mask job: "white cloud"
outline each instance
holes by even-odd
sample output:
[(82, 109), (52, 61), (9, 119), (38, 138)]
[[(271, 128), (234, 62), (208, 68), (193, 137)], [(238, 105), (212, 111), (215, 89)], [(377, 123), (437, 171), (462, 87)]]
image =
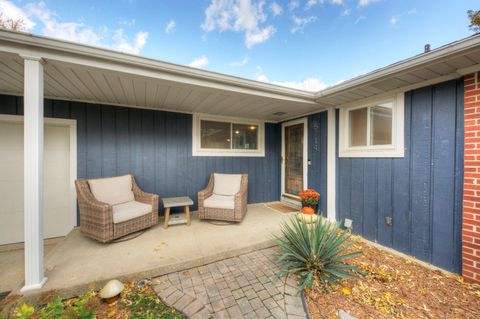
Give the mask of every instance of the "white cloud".
[(119, 22), (119, 24), (124, 25), (128, 27), (131, 27), (135, 25), (136, 21), (135, 19), (129, 19), (131, 20), (124, 19), (120, 19)]
[(165, 28), (165, 33), (169, 34), (175, 30), (176, 24), (175, 20), (171, 19), (170, 19)]
[(284, 82), (274, 81), (270, 83), (274, 84), (279, 85), (296, 89), (313, 92), (317, 92), (322, 90), (330, 86), (323, 82), (319, 79), (315, 77), (309, 77), (299, 82), (288, 81)]
[(55, 13), (49, 10), (45, 2), (41, 1), (40, 2), (27, 4), (26, 7), (28, 14), (41, 22), (42, 26), (42, 33), (43, 35), (70, 41), (93, 45), (100, 45), (102, 37), (89, 26), (85, 25), (84, 23), (72, 22), (60, 22), (58, 21)]
[(209, 63), (208, 58), (204, 55), (201, 56), (196, 58), (191, 62), (189, 64), (190, 67), (198, 68), (202, 68), (204, 67)]
[(354, 24), (358, 24), (359, 23), (363, 20), (367, 19), (367, 17), (365, 16), (359, 16), (354, 23)]
[(415, 8), (413, 8), (407, 12), (408, 15), (412, 15), (417, 13), (417, 9)]
[(266, 75), (262, 74), (256, 76), (256, 80), (262, 82), (273, 84), (305, 91), (313, 92), (317, 92), (322, 90), (330, 86), (323, 82), (319, 79), (315, 77), (309, 77), (303, 80), (298, 82), (292, 81), (284, 81), (286, 82), (278, 81), (270, 81)]
[(302, 32), (307, 25), (312, 23), (318, 20), (316, 16), (310, 16), (302, 18), (295, 15), (294, 16), (293, 14), (292, 19), (294, 25), (290, 30), (292, 34), (299, 32)]
[(244, 57), (243, 59), (239, 61), (236, 61), (229, 63), (233, 66), (243, 66), (248, 63), (248, 57)]
[(341, 5), (345, 2), (342, 0), (331, 0), (331, 2), (334, 4)]
[(113, 49), (127, 53), (134, 54), (139, 54), (142, 49), (146, 43), (148, 36), (148, 32), (140, 32), (136, 33), (135, 37), (133, 42), (129, 42), (125, 36), (122, 29), (117, 29), (113, 37), (114, 43), (112, 46)]
[(350, 9), (352, 8), (345, 8), (342, 13), (343, 16), (347, 16), (350, 15), (352, 10)]
[[(22, 8), (17, 6), (10, 1), (6, 0), (0, 0), (0, 11), (5, 12), (5, 17), (16, 19), (22, 19), (24, 22), (24, 27), (25, 31), (34, 31), (43, 35), (64, 40), (91, 45), (107, 47), (129, 53), (138, 54), (145, 45), (148, 37), (148, 32), (137, 32), (131, 42), (125, 35), (123, 29), (110, 30), (106, 27), (94, 28), (82, 22), (68, 21), (61, 21), (57, 14), (49, 9), (44, 1), (28, 3)], [(133, 26), (136, 20), (120, 20), (119, 24), (127, 26)]]
[(300, 6), (300, 2), (297, 0), (291, 0), (288, 4), (288, 8), (291, 12), (292, 11), (299, 7)]
[(309, 10), (309, 9), (314, 6), (319, 2), (316, 0), (308, 0), (305, 6), (305, 10)]
[(211, 3), (205, 11), (205, 19), (201, 26), (204, 31), (211, 32), (215, 30), (224, 31), (228, 31), (243, 32), (245, 36), (245, 44), (248, 49), (256, 44), (261, 43), (267, 40), (274, 34), (276, 30), (273, 25), (261, 26), (268, 18), (263, 9), (265, 2), (252, 0), (211, 0)]
[(316, 77), (310, 77), (306, 78), (302, 81), (297, 82), (293, 81), (272, 81), (266, 76), (264, 71), (261, 66), (257, 66), (256, 68), (255, 79), (258, 81), (278, 85), (297, 89), (306, 91), (315, 92), (322, 90), (329, 86)]
[(270, 38), (276, 31), (276, 29), (272, 26), (267, 26), (267, 27), (260, 29), (255, 29), (251, 31), (249, 29), (246, 33), (245, 44), (247, 48), (251, 48), (253, 45), (258, 44), (264, 42)]
[(373, 3), (378, 1), (380, 0), (359, 0), (358, 4), (360, 5), (358, 6), (364, 7), (368, 6)]
[(272, 2), (269, 8), (270, 8), (271, 11), (274, 17), (281, 15), (283, 13), (283, 9), (281, 5), (280, 5), (276, 2)]
[(389, 21), (390, 25), (392, 26), (396, 26), (398, 22), (398, 18), (394, 16), (392, 16)]
[(35, 26), (35, 22), (30, 19), (28, 14), (25, 11), (18, 7), (10, 1), (6, 0), (0, 0), (0, 10), (3, 14), (3, 18), (7, 20), (14, 20), (12, 21), (23, 20), (23, 31), (28, 31), (32, 30)]

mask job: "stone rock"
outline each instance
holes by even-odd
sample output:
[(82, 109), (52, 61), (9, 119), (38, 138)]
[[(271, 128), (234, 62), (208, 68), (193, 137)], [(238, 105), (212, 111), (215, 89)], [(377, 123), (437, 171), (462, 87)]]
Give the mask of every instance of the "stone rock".
[(342, 310), (339, 310), (338, 313), (339, 318), (342, 319), (357, 319), (357, 318), (349, 314)]
[(122, 284), (119, 280), (113, 279), (115, 280), (111, 280), (100, 290), (99, 294), (101, 298), (106, 299), (114, 297), (118, 295), (123, 291), (124, 287), (123, 282)]

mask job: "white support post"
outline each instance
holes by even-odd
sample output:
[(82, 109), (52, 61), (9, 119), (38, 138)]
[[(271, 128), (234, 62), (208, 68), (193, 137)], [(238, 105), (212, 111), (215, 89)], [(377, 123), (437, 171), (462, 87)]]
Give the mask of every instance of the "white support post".
[(334, 107), (330, 107), (327, 112), (327, 168), (327, 218), (332, 221), (336, 221), (336, 112)]
[(25, 271), (25, 284), (21, 291), (23, 292), (41, 288), (48, 279), (44, 276), (43, 253), (43, 160), (44, 134), (44, 104), (43, 61), (40, 57), (22, 56), (24, 59), (24, 201)]

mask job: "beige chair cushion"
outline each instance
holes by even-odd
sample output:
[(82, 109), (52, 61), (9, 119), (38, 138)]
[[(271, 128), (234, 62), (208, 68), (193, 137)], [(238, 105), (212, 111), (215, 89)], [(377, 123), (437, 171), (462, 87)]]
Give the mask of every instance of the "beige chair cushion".
[(113, 220), (114, 224), (124, 222), (137, 217), (148, 214), (152, 212), (152, 206), (147, 204), (135, 201), (128, 202), (112, 206), (113, 212)]
[(240, 174), (222, 174), (214, 173), (214, 186), (213, 193), (219, 195), (232, 196), (239, 192), (240, 188), (242, 175)]
[(234, 209), (235, 205), (235, 197), (233, 196), (229, 196), (213, 194), (211, 196), (204, 200), (204, 207), (207, 208), (232, 209)]
[(132, 179), (130, 175), (125, 175), (123, 176), (88, 180), (89, 187), (92, 193), (97, 200), (111, 205), (115, 205), (132, 201), (134, 200), (134, 195), (132, 189)]

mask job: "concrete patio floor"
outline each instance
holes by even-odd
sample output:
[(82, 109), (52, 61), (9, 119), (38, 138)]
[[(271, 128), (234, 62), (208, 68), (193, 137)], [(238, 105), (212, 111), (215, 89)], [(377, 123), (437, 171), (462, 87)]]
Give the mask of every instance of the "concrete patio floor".
[[(79, 229), (74, 229), (45, 256), (45, 270), (48, 281), (41, 290), (36, 291), (31, 295), (38, 295), (43, 292), (53, 290), (66, 297), (75, 295), (89, 288), (92, 283), (99, 285), (112, 278), (131, 280), (149, 277), (154, 277), (203, 265), (263, 248), (272, 246), (272, 234), (279, 234), (281, 223), (291, 217), (293, 213), (281, 213), (270, 208), (263, 204), (253, 204), (248, 206), (248, 212), (242, 224), (215, 225), (198, 219), (196, 212), (192, 213), (192, 226), (181, 225), (171, 226), (167, 229), (162, 228), (163, 221), (162, 217), (158, 225), (148, 230), (136, 238), (122, 242), (102, 244), (83, 236)], [(15, 265), (2, 265), (0, 280), (11, 272), (23, 269), (23, 263), (19, 262)], [(12, 291), (17, 293), (22, 285), (21, 281)]]

